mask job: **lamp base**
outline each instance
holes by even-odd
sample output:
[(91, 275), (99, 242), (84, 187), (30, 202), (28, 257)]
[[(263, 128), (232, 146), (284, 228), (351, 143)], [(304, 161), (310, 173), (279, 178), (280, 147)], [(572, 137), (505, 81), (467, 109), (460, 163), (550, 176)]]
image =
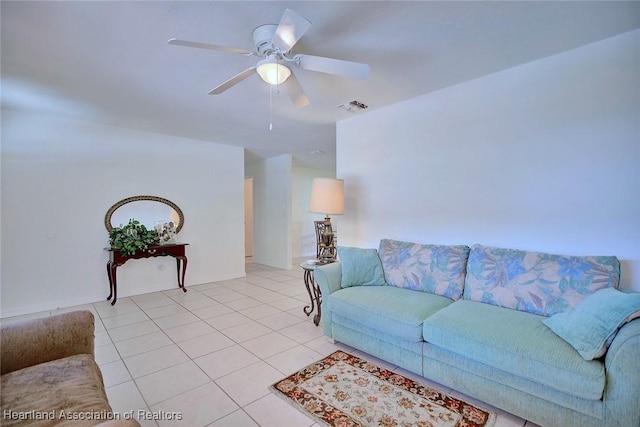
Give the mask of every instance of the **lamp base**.
[(320, 249), (320, 253), (319, 258), (322, 263), (328, 263), (335, 262), (337, 253), (336, 249), (335, 240), (335, 236), (333, 232), (330, 218), (327, 214), (324, 221), (324, 228), (321, 234)]

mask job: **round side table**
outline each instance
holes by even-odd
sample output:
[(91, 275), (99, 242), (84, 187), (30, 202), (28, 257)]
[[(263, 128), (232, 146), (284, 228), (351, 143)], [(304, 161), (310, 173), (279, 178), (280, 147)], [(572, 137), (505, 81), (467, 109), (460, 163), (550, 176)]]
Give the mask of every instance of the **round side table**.
[(304, 313), (309, 317), (317, 307), (316, 313), (313, 319), (314, 324), (318, 327), (321, 317), (321, 309), (322, 295), (319, 286), (315, 283), (314, 273), (315, 269), (322, 265), (326, 265), (326, 263), (309, 264), (304, 262), (299, 265), (304, 271), (304, 283), (310, 298), (310, 305), (305, 306), (303, 309)]

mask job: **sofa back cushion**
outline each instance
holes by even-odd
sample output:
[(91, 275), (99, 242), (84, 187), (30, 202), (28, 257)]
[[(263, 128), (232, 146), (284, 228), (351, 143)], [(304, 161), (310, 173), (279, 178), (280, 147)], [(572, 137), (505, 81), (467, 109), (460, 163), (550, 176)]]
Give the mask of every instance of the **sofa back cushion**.
[(464, 292), (464, 299), (472, 300), (546, 316), (551, 316), (575, 307), (588, 296), (603, 288), (618, 288), (620, 273), (620, 265), (616, 256), (568, 256), (474, 245), (469, 255)]
[(465, 268), (470, 248), (462, 245), (455, 245), (451, 246), (422, 244), (399, 241), (388, 239), (382, 239), (378, 251), (382, 264), (386, 281), (388, 285), (437, 294), (455, 300), (461, 298), (465, 279)]

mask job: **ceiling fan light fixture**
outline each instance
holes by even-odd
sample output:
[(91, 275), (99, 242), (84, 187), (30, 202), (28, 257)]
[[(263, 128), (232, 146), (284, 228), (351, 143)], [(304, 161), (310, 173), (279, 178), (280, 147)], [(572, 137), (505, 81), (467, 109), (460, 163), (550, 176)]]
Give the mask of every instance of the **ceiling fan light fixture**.
[(256, 71), (265, 82), (272, 85), (278, 85), (284, 83), (291, 74), (291, 70), (289, 68), (278, 62), (276, 56), (269, 56), (258, 63)]

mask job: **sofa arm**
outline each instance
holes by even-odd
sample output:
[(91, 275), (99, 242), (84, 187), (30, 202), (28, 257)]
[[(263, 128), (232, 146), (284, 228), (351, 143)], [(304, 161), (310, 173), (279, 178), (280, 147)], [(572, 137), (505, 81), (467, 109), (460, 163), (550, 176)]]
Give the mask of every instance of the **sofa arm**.
[(328, 337), (332, 339), (332, 314), (329, 295), (341, 288), (342, 272), (341, 266), (339, 262), (334, 263), (328, 264), (316, 268), (314, 272), (314, 278), (315, 282), (320, 289), (322, 297), (322, 309), (321, 324), (324, 334)]
[(316, 283), (320, 288), (322, 295), (328, 295), (340, 289), (341, 287), (342, 273), (340, 262), (335, 262), (333, 263), (324, 265), (315, 269), (314, 274), (314, 278)]
[(38, 364), (78, 354), (87, 354), (94, 355), (94, 315), (89, 311), (76, 311), (43, 318), (23, 321), (0, 326), (0, 373), (4, 374)]
[(604, 394), (605, 412), (604, 416), (608, 426), (636, 426), (640, 425), (640, 385), (640, 337), (640, 318), (630, 322), (621, 328), (608, 350), (605, 358), (606, 382)]

